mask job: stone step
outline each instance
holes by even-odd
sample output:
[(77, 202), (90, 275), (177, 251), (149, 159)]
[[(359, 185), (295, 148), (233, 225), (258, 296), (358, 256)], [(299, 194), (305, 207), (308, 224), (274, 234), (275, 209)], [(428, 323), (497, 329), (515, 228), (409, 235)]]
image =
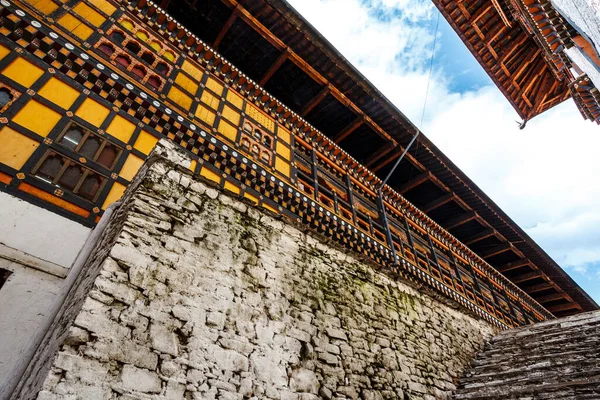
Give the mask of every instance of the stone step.
[(504, 331), (495, 336), (491, 341), (491, 343), (499, 342), (506, 338), (510, 338), (526, 336), (530, 334), (539, 334), (540, 331), (551, 331), (557, 329), (571, 328), (577, 326), (591, 326), (600, 322), (600, 316), (597, 311), (593, 311), (564, 318), (550, 320), (514, 329)]
[(600, 312), (592, 312), (549, 321), (500, 333), (485, 346), (484, 350), (473, 362), (470, 369), (460, 381), (454, 399), (511, 399), (534, 400), (600, 399)]
[(576, 345), (593, 347), (595, 344), (600, 343), (600, 327), (587, 330), (589, 329), (569, 334), (564, 331), (562, 335), (544, 336), (540, 336), (536, 341), (530, 338), (521, 341), (517, 340), (509, 342), (505, 342), (486, 347), (484, 355), (488, 356), (493, 356), (497, 354), (512, 354), (530, 350), (536, 348), (547, 350), (551, 350), (555, 348), (563, 348), (563, 346)]
[[(590, 352), (598, 352), (600, 348), (600, 340), (583, 340), (579, 341), (570, 339), (551, 347), (547, 346), (529, 346), (516, 349), (506, 349), (505, 351), (497, 350), (493, 352), (487, 352), (477, 359), (473, 361), (472, 366), (474, 370), (490, 365), (498, 365), (504, 361), (512, 363), (524, 363), (531, 359), (535, 362), (536, 357), (544, 357), (551, 358), (557, 356), (568, 356), (572, 354), (576, 354)], [(527, 354), (527, 358), (511, 359), (507, 357), (511, 355)]]
[(586, 398), (598, 400), (600, 393), (600, 375), (590, 377), (579, 374), (574, 374), (568, 382), (525, 382), (524, 380), (510, 384), (496, 385), (483, 385), (476, 387), (464, 388), (460, 388), (454, 398), (457, 400), (466, 399), (518, 399), (522, 398), (533, 399), (541, 399), (543, 394), (549, 399), (563, 399), (566, 397), (560, 397), (561, 392), (571, 393), (575, 398), (580, 399), (585, 397), (579, 397), (587, 394), (591, 396)]

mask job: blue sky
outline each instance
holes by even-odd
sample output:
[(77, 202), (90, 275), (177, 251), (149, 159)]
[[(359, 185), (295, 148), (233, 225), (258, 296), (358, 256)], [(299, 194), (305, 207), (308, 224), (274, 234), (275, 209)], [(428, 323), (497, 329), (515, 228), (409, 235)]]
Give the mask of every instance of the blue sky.
[[(600, 178), (600, 127), (583, 119), (571, 100), (528, 122), (526, 129), (518, 130), (519, 117), (444, 19), (440, 16), (433, 72), (422, 131), (443, 151), (580, 284), (596, 301), (600, 304)], [(438, 12), (429, 0), (287, 0), (413, 122), (419, 124), (427, 85), (428, 71)]]

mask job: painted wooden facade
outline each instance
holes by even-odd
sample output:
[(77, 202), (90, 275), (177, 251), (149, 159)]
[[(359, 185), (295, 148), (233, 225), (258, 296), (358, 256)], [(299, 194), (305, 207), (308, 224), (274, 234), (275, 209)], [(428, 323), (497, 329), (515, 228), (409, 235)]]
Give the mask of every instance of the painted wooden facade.
[[(385, 187), (383, 199), (390, 225), (382, 226), (377, 199), (378, 179), (327, 137), (298, 117), (293, 124), (289, 116), (295, 114), (258, 86), (193, 35), (180, 36), (160, 27), (176, 23), (155, 7), (152, 16), (125, 2), (102, 0), (53, 1), (42, 0), (10, 3), (2, 0), (0, 12), (0, 180), (3, 190), (92, 226), (110, 203), (117, 201), (160, 137), (170, 139), (194, 155), (193, 172), (255, 204), (306, 225), (346, 247), (368, 257), (402, 277), (430, 287), (501, 327), (511, 327), (551, 318), (552, 314), (391, 188)], [(392, 242), (385, 238), (389, 228)]]

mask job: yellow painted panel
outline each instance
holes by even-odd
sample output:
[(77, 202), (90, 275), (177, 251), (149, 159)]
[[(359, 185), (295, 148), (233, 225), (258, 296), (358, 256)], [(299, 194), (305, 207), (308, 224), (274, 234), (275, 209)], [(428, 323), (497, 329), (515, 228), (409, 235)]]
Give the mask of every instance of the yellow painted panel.
[(19, 171), (39, 145), (39, 143), (17, 132), (10, 128), (5, 126), (0, 132), (0, 163), (4, 164)]
[(221, 96), (223, 92), (223, 85), (215, 79), (213, 77), (209, 77), (206, 83), (206, 87), (211, 90), (219, 96)]
[(147, 41), (149, 37), (147, 33), (143, 31), (137, 31), (135, 35), (136, 37), (145, 42), (146, 41)]
[(225, 181), (224, 189), (228, 190), (236, 194), (239, 194), (241, 190), (239, 190), (241, 189), (229, 181)]
[(30, 0), (26, 2), (29, 3), (35, 8), (41, 12), (42, 14), (47, 15), (51, 13), (56, 10), (59, 6), (51, 1), (52, 0)]
[(122, 177), (127, 180), (131, 181), (140, 168), (143, 164), (144, 160), (132, 154), (130, 154), (124, 164), (119, 174)]
[(175, 56), (172, 52), (168, 51), (166, 51), (163, 53), (163, 57), (170, 61), (174, 61), (175, 60)]
[(222, 112), (223, 117), (224, 117), (234, 124), (234, 125), (239, 126), (240, 120), (240, 114), (236, 110), (232, 108), (228, 105), (225, 105)]
[(213, 171), (206, 167), (203, 167), (200, 172), (200, 175), (210, 180), (220, 184), (221, 178), (221, 176)]
[(159, 139), (145, 131), (141, 131), (134, 145), (136, 149), (147, 155), (152, 151)]
[(73, 11), (83, 18), (85, 20), (95, 26), (99, 27), (103, 24), (106, 19), (100, 14), (94, 10), (86, 4), (81, 2), (74, 7), (73, 6)]
[(223, 120), (220, 120), (218, 128), (218, 131), (224, 136), (228, 139), (233, 142), (235, 142), (237, 138), (237, 131), (236, 127), (235, 127)]
[(59, 121), (61, 117), (60, 114), (34, 100), (30, 100), (13, 118), (14, 122), (38, 134), (45, 138)]
[(211, 94), (207, 91), (203, 91), (201, 98), (201, 101), (208, 105), (210, 107), (215, 110), (219, 107), (220, 99)]
[(242, 97), (238, 95), (238, 94), (231, 90), (228, 90), (226, 97), (226, 99), (236, 107), (241, 110), (243, 106), (243, 101)]
[(290, 164), (284, 160), (278, 157), (276, 157), (275, 163), (275, 167), (277, 171), (284, 175), (284, 176), (289, 177), (290, 173)]
[(207, 108), (199, 104), (195, 114), (197, 118), (198, 118), (210, 126), (214, 126), (215, 117), (215, 113), (210, 110)]
[(82, 22), (72, 15), (67, 13), (58, 20), (58, 23), (70, 32), (71, 32), (81, 24)]
[(109, 114), (109, 109), (103, 106), (90, 98), (87, 98), (82, 104), (79, 108), (75, 114), (76, 115), (84, 120), (97, 127), (100, 127), (106, 118)]
[(0, 45), (0, 60), (4, 58), (4, 57), (10, 53), (10, 49), (9, 49), (5, 47)]
[(81, 24), (75, 28), (72, 32), (72, 33), (83, 41), (87, 40), (91, 35), (93, 32), (93, 30), (84, 24)]
[(109, 125), (105, 132), (125, 143), (128, 143), (136, 127), (136, 125), (119, 115), (117, 115)]
[(56, 78), (52, 77), (42, 88), (39, 92), (39, 95), (56, 104), (66, 110), (68, 110), (79, 96), (80, 92)]
[(193, 95), (195, 95), (198, 89), (198, 84), (196, 83), (185, 75), (181, 73), (179, 73), (175, 79), (175, 83), (179, 84), (180, 86)]
[(2, 71), (2, 74), (11, 79), (28, 88), (40, 78), (44, 72), (42, 69), (33, 64), (21, 57), (18, 57)]
[(191, 160), (189, 168), (190, 171), (195, 172), (197, 165), (197, 161), (195, 160)]
[(182, 65), (181, 69), (187, 73), (193, 78), (197, 81), (200, 81), (202, 77), (203, 73), (203, 71), (197, 67), (187, 60), (185, 60)]
[(244, 193), (244, 198), (245, 198), (251, 201), (252, 203), (257, 204), (258, 202), (258, 198), (254, 196), (247, 192)]
[(187, 95), (175, 86), (172, 86), (169, 92), (168, 97), (181, 106), (188, 111), (191, 107), (192, 103), (192, 98)]
[(277, 153), (283, 158), (289, 161), (291, 153), (290, 149), (280, 142), (278, 142), (277, 145)]
[(290, 144), (291, 140), (290, 132), (280, 126), (279, 125), (277, 134), (279, 138), (289, 144)]
[(112, 15), (115, 12), (116, 8), (107, 1), (105, 0), (88, 0), (88, 1), (103, 12), (108, 15)]
[(263, 202), (262, 207), (276, 214), (279, 214), (279, 211), (276, 209), (272, 207), (265, 203), (264, 204)]
[(158, 42), (154, 41), (153, 41), (149, 43), (150, 47), (154, 49), (156, 52), (160, 51), (162, 47), (161, 46)]
[(275, 126), (274, 120), (266, 115), (253, 105), (247, 102), (246, 110), (246, 114), (252, 118), (263, 126), (267, 129), (273, 133)]
[(111, 204), (119, 200), (122, 196), (126, 188), (125, 186), (117, 182), (115, 182), (110, 190), (108, 195), (106, 199), (101, 208), (104, 210)]
[(132, 22), (124, 19), (120, 22), (122, 26), (126, 29), (130, 31), (133, 30), (134, 26)]

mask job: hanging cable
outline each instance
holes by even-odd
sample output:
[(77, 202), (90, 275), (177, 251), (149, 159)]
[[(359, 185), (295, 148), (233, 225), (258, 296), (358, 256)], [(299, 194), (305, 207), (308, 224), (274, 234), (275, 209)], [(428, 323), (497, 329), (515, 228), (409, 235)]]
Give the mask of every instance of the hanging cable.
[(390, 247), (393, 259), (395, 264), (397, 262), (397, 258), (393, 241), (382, 196), (382, 191), (387, 182), (411, 147), (421, 132), (424, 120), (429, 91), (433, 68), (434, 58), (436, 48), (440, 17), (440, 13), (438, 10), (434, 38), (430, 60), (429, 71), (427, 81), (424, 102), (419, 127), (416, 128), (416, 132), (415, 134), (381, 184), (378, 189), (378, 198), (379, 206), (382, 217), (382, 223), (386, 231), (387, 240)]

